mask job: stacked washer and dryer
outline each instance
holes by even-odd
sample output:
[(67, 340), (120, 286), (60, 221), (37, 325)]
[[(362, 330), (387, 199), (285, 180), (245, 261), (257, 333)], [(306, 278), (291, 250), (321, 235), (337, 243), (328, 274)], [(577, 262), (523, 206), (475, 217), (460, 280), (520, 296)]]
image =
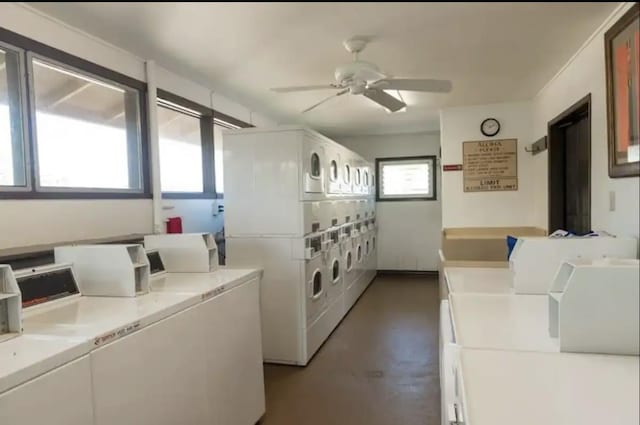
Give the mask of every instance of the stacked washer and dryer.
[(261, 267), (264, 271), (261, 287), (261, 305), (264, 358), (266, 362), (306, 365), (311, 358), (375, 277), (377, 266), (377, 230), (375, 208), (375, 178), (373, 166), (357, 154), (315, 131), (298, 127), (281, 127), (273, 129), (247, 129), (224, 132), (225, 192), (225, 223), (227, 264), (234, 267)]

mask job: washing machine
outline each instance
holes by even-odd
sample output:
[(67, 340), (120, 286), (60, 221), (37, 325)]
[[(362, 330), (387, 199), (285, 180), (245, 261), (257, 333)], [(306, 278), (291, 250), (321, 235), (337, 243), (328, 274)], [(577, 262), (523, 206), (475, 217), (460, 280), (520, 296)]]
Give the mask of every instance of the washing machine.
[(310, 137), (305, 135), (302, 145), (302, 156), (303, 187), (305, 194), (320, 195), (325, 194), (325, 185), (326, 149), (323, 143)]
[(330, 242), (331, 247), (329, 251), (328, 263), (327, 263), (329, 275), (327, 288), (328, 296), (328, 303), (332, 304), (341, 297), (344, 291), (343, 280), (344, 261), (343, 258), (345, 240), (340, 235), (340, 227), (334, 227), (327, 232), (326, 235)]
[[(40, 298), (49, 296), (48, 288), (36, 285), (27, 287), (23, 298), (20, 287), (10, 267), (6, 265), (0, 265), (0, 423), (5, 424), (38, 425), (44, 423), (55, 425), (84, 425), (92, 423), (93, 417), (91, 378), (88, 354), (92, 346), (87, 338), (61, 338), (42, 336), (24, 335), (22, 317), (23, 299), (27, 305)], [(59, 391), (62, 387), (66, 391)]]
[(355, 301), (353, 286), (356, 282), (357, 273), (356, 262), (356, 253), (357, 245), (354, 243), (355, 239), (353, 236), (353, 224), (350, 223), (341, 227), (342, 237), (343, 252), (342, 256), (343, 260), (343, 273), (342, 278), (343, 282), (344, 302), (344, 314), (346, 314), (350, 309)]
[(365, 250), (363, 234), (361, 232), (362, 226), (361, 222), (355, 224), (353, 243), (355, 257), (356, 279), (359, 280), (364, 270)]
[[(64, 338), (77, 338), (89, 340), (92, 347), (90, 357), (94, 425), (151, 425), (183, 423), (195, 425), (208, 422), (208, 406), (206, 396), (206, 368), (202, 357), (203, 347), (200, 316), (191, 308), (201, 301), (197, 294), (180, 293), (144, 292), (148, 287), (149, 265), (145, 255), (145, 268), (133, 263), (126, 245), (100, 245), (100, 249), (91, 247), (92, 256), (78, 255), (73, 267), (69, 264), (57, 264), (16, 272), (16, 278), (24, 293), (31, 294), (25, 300), (30, 306), (24, 310), (24, 334)], [(95, 289), (103, 285), (110, 296), (81, 296), (82, 287)], [(79, 287), (74, 270), (77, 262), (84, 280)], [(64, 251), (83, 250), (83, 246), (64, 247)], [(60, 249), (56, 248), (56, 258), (66, 258)], [(113, 281), (97, 284), (106, 276)], [(48, 291), (43, 297), (36, 287)], [(93, 271), (88, 265), (89, 261), (94, 264)], [(119, 249), (122, 255), (114, 255)]]
[(326, 241), (323, 241), (323, 235), (318, 233), (305, 238), (306, 256), (304, 267), (305, 269), (306, 297), (306, 320), (307, 326), (312, 325), (321, 315), (327, 307), (328, 295), (328, 284), (330, 279), (327, 264), (328, 253), (326, 247)]
[[(252, 425), (258, 422), (266, 410), (265, 400), (260, 311), (260, 281), (263, 271), (256, 269), (234, 269), (223, 267), (211, 273), (165, 273), (160, 266), (152, 277), (150, 284), (151, 292), (186, 293), (194, 293), (203, 301), (192, 308), (199, 319), (200, 323), (207, 324), (201, 328), (201, 335), (206, 347), (202, 353), (206, 371), (206, 396), (210, 417), (206, 423), (217, 424)], [(147, 251), (150, 263), (162, 265), (162, 251)], [(232, 328), (226, 325), (233, 323)]]
[(0, 423), (8, 425), (88, 425), (93, 423), (93, 399), (90, 362), (88, 354), (91, 347), (90, 343), (84, 339), (58, 338), (27, 335), (21, 335), (0, 343)]

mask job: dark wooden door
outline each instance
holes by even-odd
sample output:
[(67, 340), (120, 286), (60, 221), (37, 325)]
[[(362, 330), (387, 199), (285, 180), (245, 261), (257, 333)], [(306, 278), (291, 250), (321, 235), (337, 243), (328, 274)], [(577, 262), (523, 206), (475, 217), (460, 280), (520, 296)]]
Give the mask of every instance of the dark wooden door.
[(589, 134), (588, 120), (585, 115), (564, 128), (565, 152), (564, 158), (565, 182), (565, 218), (565, 229), (577, 233), (585, 233), (590, 231), (590, 162)]
[(590, 176), (591, 160), (591, 113), (590, 100), (592, 96), (588, 95), (548, 123), (548, 164), (549, 214), (548, 231), (552, 232), (558, 229), (562, 229), (581, 234), (591, 230), (591, 180)]

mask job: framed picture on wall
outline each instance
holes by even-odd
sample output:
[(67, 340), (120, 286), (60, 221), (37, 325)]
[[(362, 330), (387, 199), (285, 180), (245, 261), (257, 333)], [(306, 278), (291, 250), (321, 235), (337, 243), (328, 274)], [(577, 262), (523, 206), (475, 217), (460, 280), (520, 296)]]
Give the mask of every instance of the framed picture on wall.
[(636, 2), (628, 12), (617, 21), (605, 34), (605, 51), (607, 90), (607, 114), (609, 170), (609, 176), (614, 178), (640, 175), (640, 24), (639, 19), (640, 5)]

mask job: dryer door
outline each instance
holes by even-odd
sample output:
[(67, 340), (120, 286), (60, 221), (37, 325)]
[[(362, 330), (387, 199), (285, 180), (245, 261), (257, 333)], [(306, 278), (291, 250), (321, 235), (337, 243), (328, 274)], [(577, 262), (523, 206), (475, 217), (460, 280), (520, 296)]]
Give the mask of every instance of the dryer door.
[(303, 155), (302, 159), (303, 163), (304, 192), (309, 193), (320, 194), (324, 193), (324, 178), (325, 150), (322, 144), (306, 139), (304, 143)]

